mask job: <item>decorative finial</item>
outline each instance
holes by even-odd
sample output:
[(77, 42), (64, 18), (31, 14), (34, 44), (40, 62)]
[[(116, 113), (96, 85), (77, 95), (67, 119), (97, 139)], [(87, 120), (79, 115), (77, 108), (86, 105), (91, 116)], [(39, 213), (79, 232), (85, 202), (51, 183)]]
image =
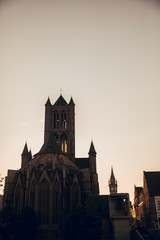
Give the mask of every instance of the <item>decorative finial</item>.
[(62, 95), (62, 88), (60, 88), (60, 95)]

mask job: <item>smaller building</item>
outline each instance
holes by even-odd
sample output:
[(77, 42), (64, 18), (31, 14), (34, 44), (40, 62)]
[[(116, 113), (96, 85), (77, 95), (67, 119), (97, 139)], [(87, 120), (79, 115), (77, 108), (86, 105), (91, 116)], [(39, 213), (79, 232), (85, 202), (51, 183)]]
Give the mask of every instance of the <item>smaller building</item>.
[(141, 187), (134, 187), (134, 205), (136, 213), (137, 225), (139, 226), (143, 226), (156, 229), (156, 228), (160, 228), (160, 171), (146, 172), (145, 170), (143, 173), (143, 188)]
[(131, 223), (130, 218), (131, 220), (130, 211), (130, 207), (129, 194), (127, 193), (117, 193), (113, 194), (112, 192), (109, 197), (109, 207), (110, 219), (112, 223), (114, 234), (114, 239), (117, 240), (128, 240), (130, 239), (131, 227)]
[(141, 187), (136, 187), (134, 184), (134, 207), (136, 214), (137, 225), (139, 226), (143, 225), (141, 226), (144, 226), (144, 201), (143, 188)]
[(92, 208), (98, 212), (101, 218), (103, 233), (102, 239), (107, 240), (130, 240), (131, 228), (131, 220), (130, 207), (129, 194), (127, 193), (117, 193), (117, 181), (114, 175), (113, 168), (112, 166), (111, 170), (111, 174), (109, 182), (109, 187), (110, 195), (103, 195), (95, 196), (92, 195), (88, 204), (89, 207)]

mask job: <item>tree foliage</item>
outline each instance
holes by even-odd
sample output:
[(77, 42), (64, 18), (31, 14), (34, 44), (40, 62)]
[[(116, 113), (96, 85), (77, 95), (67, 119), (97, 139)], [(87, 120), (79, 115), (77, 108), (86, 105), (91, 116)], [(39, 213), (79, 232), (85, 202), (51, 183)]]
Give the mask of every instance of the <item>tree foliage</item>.
[(35, 239), (35, 237), (38, 231), (38, 224), (37, 217), (34, 210), (31, 208), (27, 207), (22, 210), (20, 215), (17, 217), (16, 226), (16, 240), (19, 239), (31, 239), (29, 240)]
[(8, 240), (12, 239), (19, 240), (21, 239), (26, 240), (31, 239), (29, 240), (34, 240), (38, 231), (38, 225), (37, 218), (35, 213), (32, 209), (28, 207), (23, 209), (19, 215), (17, 216), (14, 212), (10, 207), (4, 207), (0, 212), (0, 235), (4, 238), (2, 239)]
[(3, 238), (8, 240), (14, 235), (15, 229), (16, 216), (14, 212), (10, 207), (5, 207), (7, 208), (3, 208), (0, 212), (0, 233), (2, 237), (3, 235)]
[(95, 240), (101, 239), (100, 238), (102, 232), (101, 223), (98, 213), (84, 207), (79, 207), (79, 208), (72, 210), (72, 212), (65, 217), (63, 223), (63, 235), (63, 239), (66, 240), (86, 240), (90, 239)]

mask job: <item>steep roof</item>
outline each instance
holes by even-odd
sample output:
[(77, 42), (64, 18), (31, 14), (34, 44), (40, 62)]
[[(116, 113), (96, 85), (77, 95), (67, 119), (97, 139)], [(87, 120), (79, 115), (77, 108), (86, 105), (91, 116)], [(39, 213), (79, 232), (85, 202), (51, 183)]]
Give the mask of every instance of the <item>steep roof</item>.
[(69, 105), (75, 105), (74, 100), (73, 102), (72, 96), (69, 103)]
[(50, 132), (47, 138), (41, 148), (39, 152), (38, 153), (38, 154), (47, 153), (62, 153), (62, 152), (57, 142), (56, 141), (56, 140), (52, 132)]
[(22, 155), (28, 155), (29, 151), (28, 153), (28, 147), (26, 142), (23, 150)]
[(115, 175), (114, 177), (113, 167), (111, 167), (111, 175), (110, 179), (111, 181), (115, 181)]
[(45, 106), (50, 105), (51, 105), (50, 98), (48, 97), (47, 101), (45, 105)]
[(160, 171), (150, 172), (145, 172), (144, 170), (144, 175), (146, 179), (149, 193), (150, 196), (160, 196)]
[(62, 95), (60, 95), (60, 96), (54, 104), (54, 106), (63, 106), (67, 105), (67, 103), (65, 99), (64, 99)]
[(89, 151), (89, 154), (96, 154), (95, 148), (92, 140)]

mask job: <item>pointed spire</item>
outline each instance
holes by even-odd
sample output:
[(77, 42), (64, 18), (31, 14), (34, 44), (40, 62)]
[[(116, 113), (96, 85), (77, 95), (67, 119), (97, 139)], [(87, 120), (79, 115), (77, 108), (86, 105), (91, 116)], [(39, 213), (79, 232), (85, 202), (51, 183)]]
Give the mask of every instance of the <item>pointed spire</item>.
[(114, 182), (115, 180), (114, 172), (113, 171), (113, 167), (111, 165), (111, 175), (110, 180)]
[(73, 102), (72, 96), (69, 103), (69, 105), (75, 105), (74, 100)]
[(28, 149), (27, 142), (26, 142), (23, 150), (22, 155), (28, 155)]
[(45, 105), (45, 106), (50, 105), (51, 105), (50, 98), (48, 97), (47, 101)]
[(113, 170), (113, 167), (111, 167), (111, 174), (109, 182), (109, 186), (110, 194), (117, 193), (117, 180), (115, 178)]
[(92, 140), (91, 142), (90, 149), (89, 150), (89, 154), (96, 154), (95, 148)]

